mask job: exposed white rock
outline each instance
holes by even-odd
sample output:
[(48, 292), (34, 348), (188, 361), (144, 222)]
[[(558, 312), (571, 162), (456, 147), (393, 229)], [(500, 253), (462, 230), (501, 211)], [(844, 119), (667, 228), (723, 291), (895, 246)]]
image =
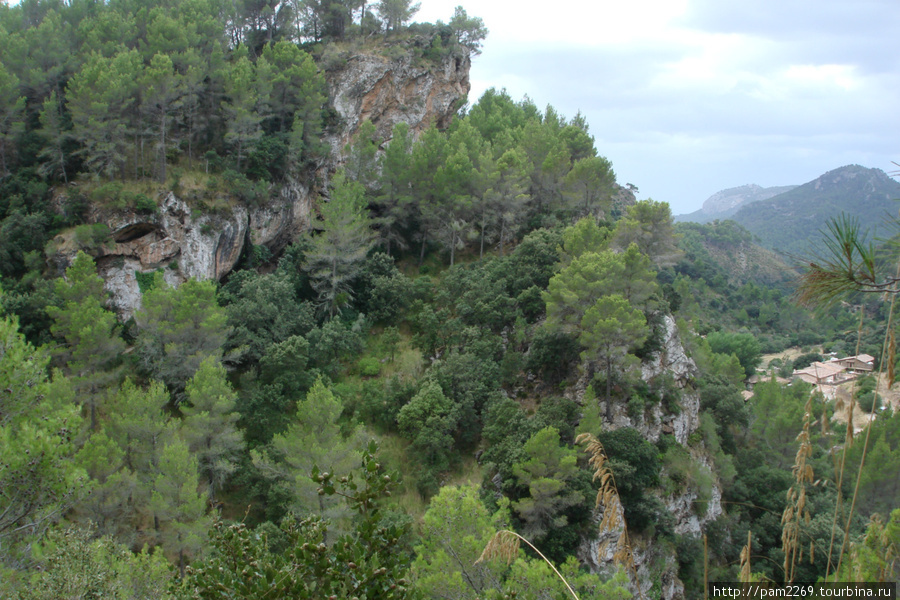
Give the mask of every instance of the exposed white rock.
[[(105, 222), (110, 228), (112, 243), (93, 250), (100, 275), (104, 278), (106, 289), (111, 293), (113, 306), (123, 319), (129, 318), (140, 306), (141, 296), (136, 273), (147, 273), (161, 269), (167, 282), (172, 285), (179, 285), (190, 278), (219, 280), (231, 271), (239, 259), (248, 237), (253, 244), (267, 245), (273, 252), (279, 251), (292, 241), (298, 233), (309, 226), (310, 198), (307, 188), (296, 184), (283, 187), (276, 201), (252, 211), (241, 205), (235, 205), (227, 211), (214, 214), (199, 213), (172, 192), (163, 197), (155, 214), (94, 209), (90, 216), (91, 222)], [(70, 264), (79, 247), (71, 231), (60, 235), (54, 240), (57, 250), (53, 261), (61, 271)]]
[(471, 87), (469, 81), (470, 59), (467, 54), (450, 54), (437, 64), (416, 57), (414, 52), (405, 51), (400, 58), (392, 59), (376, 54), (363, 54), (350, 57), (344, 67), (327, 72), (329, 92), (335, 109), (343, 121), (343, 129), (338, 135), (329, 137), (333, 156), (337, 157), (366, 119), (373, 124), (380, 139), (390, 139), (394, 125), (401, 122), (407, 123), (415, 136), (433, 124), (441, 128), (448, 126), (459, 100), (467, 95)]

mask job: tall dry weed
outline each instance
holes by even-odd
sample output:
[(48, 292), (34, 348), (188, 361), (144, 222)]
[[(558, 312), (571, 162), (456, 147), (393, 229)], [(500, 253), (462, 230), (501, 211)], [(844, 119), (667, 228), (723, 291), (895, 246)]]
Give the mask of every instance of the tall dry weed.
[[(603, 509), (599, 530), (599, 536), (619, 530), (619, 535), (616, 541), (616, 549), (613, 555), (613, 560), (616, 565), (623, 566), (631, 572), (637, 585), (639, 596), (643, 598), (634, 563), (632, 546), (629, 540), (627, 524), (624, 519), (623, 509), (614, 476), (609, 466), (609, 459), (601, 442), (591, 433), (582, 433), (576, 437), (575, 444), (585, 444), (585, 450), (589, 456), (589, 465), (594, 469), (593, 480), (600, 482), (594, 509)], [(605, 556), (610, 538), (604, 538), (598, 549), (598, 560)]]

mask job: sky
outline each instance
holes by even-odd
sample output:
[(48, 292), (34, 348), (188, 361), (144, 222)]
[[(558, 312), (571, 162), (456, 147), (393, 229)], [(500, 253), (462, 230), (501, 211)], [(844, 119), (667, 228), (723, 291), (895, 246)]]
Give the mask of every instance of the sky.
[(479, 55), (472, 58), (470, 104), (489, 88), (505, 89), (515, 101), (527, 96), (541, 109), (549, 104), (568, 119), (583, 112), (599, 153), (611, 161), (620, 184), (631, 183), (639, 188), (638, 198), (669, 202), (675, 215), (696, 211), (709, 196), (721, 190), (751, 183), (765, 187), (805, 183), (830, 170), (852, 163), (893, 172), (900, 157), (900, 1), (888, 0), (555, 0), (550, 2), (522, 0), (424, 0), (414, 21), (447, 23), (460, 3), (470, 15), (482, 18), (490, 32)]

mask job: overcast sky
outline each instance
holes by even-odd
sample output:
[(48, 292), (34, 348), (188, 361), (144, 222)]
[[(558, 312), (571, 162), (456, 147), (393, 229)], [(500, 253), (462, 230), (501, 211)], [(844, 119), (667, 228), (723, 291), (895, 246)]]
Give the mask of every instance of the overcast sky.
[(529, 0), (424, 0), (415, 21), (448, 21), (459, 3), (473, 16), (481, 17), (490, 31), (481, 55), (472, 60), (470, 104), (490, 87), (505, 88), (515, 101), (528, 95), (540, 108), (550, 104), (569, 119), (580, 110), (587, 118), (598, 151), (612, 161), (619, 182), (639, 186), (638, 197), (670, 202), (674, 215), (697, 210), (716, 191), (749, 183), (770, 186), (805, 183), (832, 169), (851, 163), (891, 171), (900, 158), (900, 2), (893, 0), (560, 0), (537, 2)]

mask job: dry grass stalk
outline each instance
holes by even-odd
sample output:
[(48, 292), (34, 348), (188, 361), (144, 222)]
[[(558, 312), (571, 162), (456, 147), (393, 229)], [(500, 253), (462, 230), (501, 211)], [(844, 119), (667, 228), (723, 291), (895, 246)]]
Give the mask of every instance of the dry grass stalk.
[(803, 428), (797, 439), (800, 443), (792, 470), (795, 482), (787, 492), (787, 505), (782, 516), (782, 545), (785, 556), (784, 565), (785, 582), (793, 581), (796, 564), (802, 560), (804, 548), (800, 543), (801, 524), (810, 522), (810, 515), (807, 505), (807, 485), (813, 484), (814, 476), (812, 466), (807, 463), (812, 453), (812, 446), (810, 442), (810, 426), (812, 419), (812, 394), (805, 405), (804, 423)]
[(751, 580), (751, 566), (752, 544), (752, 531), (748, 529), (747, 540), (747, 544), (742, 549), (740, 555), (740, 566), (739, 581), (743, 583), (749, 583)]
[(888, 369), (887, 377), (888, 375), (887, 389), (891, 388), (895, 382), (895, 371), (896, 349), (896, 344), (895, 333), (892, 327), (889, 333), (888, 360), (887, 359)]
[(499, 558), (510, 564), (517, 558), (520, 545), (520, 539), (518, 535), (511, 531), (507, 530), (500, 530), (491, 538), (480, 556), (476, 561), (475, 564), (488, 560)]
[[(868, 420), (858, 472), (853, 494), (844, 529), (844, 538), (840, 550), (836, 572), (840, 571), (844, 553), (848, 543), (850, 526), (858, 497), (860, 485), (863, 473), (873, 423), (877, 412), (873, 407)], [(896, 293), (892, 293), (888, 315), (885, 340), (882, 351), (879, 371), (876, 376), (876, 382), (881, 380), (885, 363), (890, 349), (894, 344), (888, 338), (889, 332), (893, 331), (893, 320), (895, 312)], [(897, 262), (896, 278), (900, 280), (900, 261)], [(826, 571), (826, 580), (828, 574)]]
[(510, 564), (516, 559), (520, 546), (520, 542), (524, 542), (547, 563), (564, 584), (569, 592), (575, 600), (580, 600), (568, 582), (556, 568), (551, 561), (544, 556), (530, 541), (515, 532), (508, 530), (499, 530), (488, 542), (479, 558), (473, 564), (477, 564), (483, 561), (499, 558)]
[[(622, 507), (614, 476), (608, 464), (609, 460), (601, 442), (590, 433), (581, 433), (575, 440), (576, 444), (585, 444), (585, 450), (589, 456), (589, 465), (594, 469), (593, 480), (601, 482), (594, 507), (603, 511), (599, 528), (599, 534), (621, 530), (616, 542), (616, 550), (613, 556), (614, 563), (630, 569), (636, 583), (640, 598), (644, 598), (639, 584), (631, 546), (628, 537), (628, 529), (623, 516), (620, 517)], [(608, 546), (608, 540), (603, 540), (598, 549), (598, 559), (602, 560)]]

